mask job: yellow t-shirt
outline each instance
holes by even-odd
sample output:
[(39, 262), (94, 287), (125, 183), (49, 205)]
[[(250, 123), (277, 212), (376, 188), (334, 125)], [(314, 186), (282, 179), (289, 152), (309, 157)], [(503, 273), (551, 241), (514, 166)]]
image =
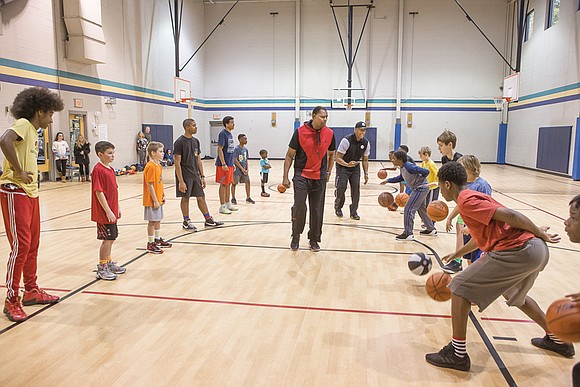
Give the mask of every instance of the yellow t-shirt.
[[(438, 169), (434, 161), (430, 159), (427, 162), (423, 161), (421, 165), (421, 167), (429, 170), (430, 172), (428, 176), (427, 177), (427, 182), (430, 183), (434, 182), (438, 182), (437, 173), (438, 173)], [(434, 185), (430, 187), (431, 190), (435, 189), (438, 187)]]
[(162, 204), (164, 193), (164, 189), (162, 175), (162, 166), (159, 164), (149, 160), (144, 169), (143, 180), (143, 206), (147, 206), (151, 207), (154, 205), (154, 201), (152, 197), (148, 188), (148, 183), (153, 183), (153, 186), (155, 194), (159, 203)]
[(4, 184), (11, 183), (17, 185), (23, 189), (29, 197), (38, 197), (38, 187), (37, 183), (38, 173), (37, 163), (38, 151), (38, 135), (37, 130), (27, 119), (22, 118), (15, 121), (8, 130), (12, 130), (22, 139), (19, 141), (15, 141), (14, 144), (17, 158), (20, 165), (24, 170), (32, 174), (32, 179), (31, 183), (26, 184), (17, 177), (14, 176), (14, 171), (7, 159), (4, 159), (3, 166), (3, 172), (0, 178), (0, 184)]

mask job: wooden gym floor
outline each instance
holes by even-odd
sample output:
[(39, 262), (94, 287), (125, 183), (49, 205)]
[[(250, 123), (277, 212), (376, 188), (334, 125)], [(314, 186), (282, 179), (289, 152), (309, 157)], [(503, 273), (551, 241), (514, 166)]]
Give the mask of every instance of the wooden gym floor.
[[(448, 343), (451, 335), (450, 303), (430, 300), (424, 289), (425, 277), (416, 276), (407, 269), (407, 255), (420, 251), (430, 254), (438, 271), (438, 257), (454, 250), (455, 233), (445, 233), (443, 221), (438, 226), (438, 237), (416, 236), (416, 241), (396, 242), (393, 238), (403, 230), (402, 214), (378, 207), (376, 195), (385, 190), (395, 193), (395, 185), (380, 186), (376, 173), (382, 164), (371, 163), (369, 184), (361, 188), (360, 221), (336, 218), (333, 211), (333, 183), (328, 186), (321, 252), (309, 252), (305, 233), (298, 252), (289, 250), (292, 190), (280, 195), (274, 188), (281, 181), (282, 161), (273, 161), (268, 198), (260, 198), (258, 161), (251, 161), (252, 195), (257, 204), (246, 204), (243, 186), (237, 188), (239, 211), (231, 215), (219, 215), (217, 186), (212, 180), (213, 162), (204, 162), (208, 177), (207, 200), (213, 215), (227, 224), (219, 229), (206, 229), (193, 198), (190, 212), (200, 231), (196, 233), (183, 232), (172, 169), (164, 169), (167, 199), (161, 235), (174, 243), (162, 256), (145, 253), (146, 231), (141, 202), (142, 174), (118, 177), (122, 215), (119, 225), (120, 235), (113, 247), (113, 258), (126, 267), (128, 272), (112, 282), (95, 280), (94, 273), (99, 245), (90, 215), (90, 183), (43, 183), (41, 189), (42, 230), (38, 272), (40, 285), (63, 298), (57, 305), (24, 307), (30, 318), (19, 325), (0, 317), (0, 386), (125, 386), (129, 385), (288, 386), (348, 385), (353, 386), (446, 386), (452, 384), (471, 386), (503, 386), (512, 382), (522, 386), (570, 386), (571, 367), (577, 362), (533, 347), (529, 339), (545, 334), (516, 308), (508, 308), (500, 299), (481, 314), (474, 307), (468, 328), (468, 347), (473, 369), (466, 373), (428, 366), (423, 357)], [(553, 300), (579, 290), (580, 265), (578, 261), (580, 246), (571, 244), (563, 231), (569, 200), (580, 191), (580, 184), (569, 179), (508, 166), (484, 165), (482, 175), (493, 187), (496, 200), (525, 214), (538, 224), (550, 226), (564, 238), (560, 244), (550, 245), (551, 261), (530, 293), (545, 310)], [(2, 227), (0, 276), (4, 278), (9, 247)], [(418, 236), (419, 218), (414, 225)]]

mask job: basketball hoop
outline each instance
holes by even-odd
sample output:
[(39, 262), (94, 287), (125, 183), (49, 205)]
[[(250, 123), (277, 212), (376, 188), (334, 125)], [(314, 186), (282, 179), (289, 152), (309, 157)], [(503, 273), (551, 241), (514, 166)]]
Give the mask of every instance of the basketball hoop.
[(195, 98), (181, 98), (180, 102), (188, 105), (188, 118), (192, 118), (192, 113), (193, 107), (195, 100)]
[(512, 98), (506, 97), (494, 97), (493, 100), (496, 107), (496, 110), (499, 111), (503, 110), (507, 106), (511, 99)]

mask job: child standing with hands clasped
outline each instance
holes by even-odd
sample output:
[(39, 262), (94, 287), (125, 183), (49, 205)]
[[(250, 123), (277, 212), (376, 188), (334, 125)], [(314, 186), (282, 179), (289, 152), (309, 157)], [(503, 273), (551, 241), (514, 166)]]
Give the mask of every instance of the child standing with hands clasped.
[(268, 151), (262, 148), (259, 153), (261, 158), (260, 161), (261, 186), (261, 191), (262, 189), (261, 196), (264, 197), (268, 197), (271, 195), (265, 191), (265, 184), (267, 184), (269, 175), (269, 171), (271, 167), (268, 160)]
[(147, 153), (149, 160), (144, 169), (143, 180), (143, 194), (144, 220), (148, 221), (147, 231), (148, 235), (147, 247), (147, 251), (154, 254), (163, 254), (162, 248), (170, 248), (172, 244), (162, 239), (160, 235), (160, 224), (163, 217), (163, 204), (165, 204), (164, 186), (163, 185), (161, 160), (164, 158), (164, 147), (162, 143), (153, 141), (147, 145)]
[(91, 212), (91, 220), (97, 223), (97, 239), (102, 241), (99, 253), (99, 260), (96, 277), (104, 280), (115, 280), (118, 274), (126, 273), (126, 269), (117, 265), (116, 262), (111, 261), (111, 256), (112, 246), (118, 235), (117, 220), (121, 217), (121, 213), (118, 201), (118, 187), (115, 172), (110, 164), (114, 161), (115, 147), (112, 143), (105, 141), (98, 141), (95, 146), (95, 152), (100, 160), (95, 166), (92, 173), (92, 189)]

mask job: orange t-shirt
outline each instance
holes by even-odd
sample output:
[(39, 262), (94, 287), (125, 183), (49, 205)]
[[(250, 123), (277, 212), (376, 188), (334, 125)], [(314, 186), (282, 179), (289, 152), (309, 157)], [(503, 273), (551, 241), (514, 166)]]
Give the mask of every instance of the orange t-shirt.
[(158, 201), (161, 205), (164, 196), (164, 192), (162, 174), (162, 166), (159, 164), (149, 160), (144, 169), (143, 182), (143, 206), (148, 206), (152, 207), (154, 205), (154, 201), (151, 195), (148, 187), (148, 183), (153, 183), (154, 191)]

